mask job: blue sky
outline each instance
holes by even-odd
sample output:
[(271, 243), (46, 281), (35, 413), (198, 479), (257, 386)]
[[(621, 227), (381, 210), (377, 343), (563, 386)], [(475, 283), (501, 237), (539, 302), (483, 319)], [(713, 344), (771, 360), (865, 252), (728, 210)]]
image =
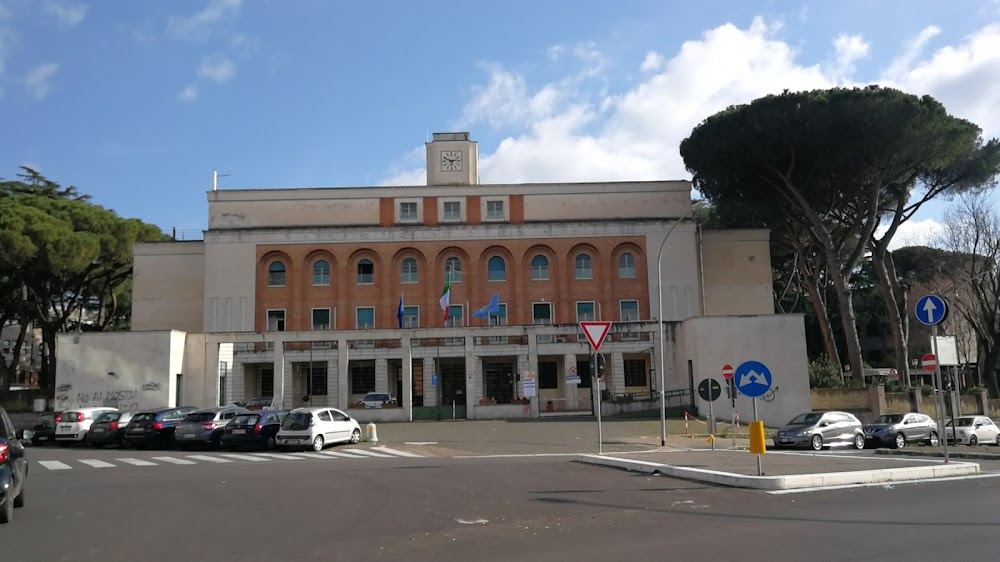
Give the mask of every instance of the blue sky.
[[(204, 229), (212, 170), (220, 171), (220, 189), (424, 184), (423, 143), (432, 132), (469, 131), (479, 143), (483, 183), (671, 179), (688, 178), (676, 146), (701, 119), (734, 103), (744, 103), (770, 92), (877, 83), (939, 98), (953, 114), (977, 122), (989, 137), (1000, 136), (1000, 0), (945, 2), (928, 0), (804, 2), (545, 1), (464, 2), (450, 1), (192, 0), (160, 1), (0, 0), (0, 177), (12, 178), (23, 164), (92, 195), (94, 202), (167, 229)], [(930, 207), (897, 237), (914, 244), (933, 231), (947, 204)]]

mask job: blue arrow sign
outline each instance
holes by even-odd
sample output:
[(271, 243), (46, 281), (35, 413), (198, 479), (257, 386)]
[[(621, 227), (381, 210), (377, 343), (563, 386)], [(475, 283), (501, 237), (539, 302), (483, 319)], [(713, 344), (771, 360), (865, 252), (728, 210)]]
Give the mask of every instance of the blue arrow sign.
[(940, 323), (945, 317), (947, 310), (947, 306), (945, 302), (941, 297), (934, 295), (927, 295), (918, 300), (915, 309), (915, 313), (918, 320), (923, 324), (932, 326)]
[(772, 383), (772, 377), (768, 368), (762, 363), (755, 361), (747, 361), (738, 366), (734, 373), (734, 378), (738, 391), (747, 396), (755, 398), (766, 394), (770, 388)]

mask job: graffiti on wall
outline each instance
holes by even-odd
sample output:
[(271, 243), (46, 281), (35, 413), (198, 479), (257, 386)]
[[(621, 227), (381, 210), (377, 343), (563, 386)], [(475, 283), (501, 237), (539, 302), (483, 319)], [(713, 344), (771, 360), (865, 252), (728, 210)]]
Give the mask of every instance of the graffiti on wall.
[(155, 391), (161, 391), (161, 386), (159, 382), (147, 382), (142, 385), (142, 389), (144, 392)]
[[(140, 400), (139, 391), (135, 388), (112, 388), (73, 393), (70, 385), (59, 385), (55, 399), (55, 407), (60, 410), (75, 408), (96, 407), (112, 407), (121, 410), (134, 410), (140, 408)], [(145, 392), (158, 391), (161, 387), (159, 383), (144, 383), (140, 389)]]

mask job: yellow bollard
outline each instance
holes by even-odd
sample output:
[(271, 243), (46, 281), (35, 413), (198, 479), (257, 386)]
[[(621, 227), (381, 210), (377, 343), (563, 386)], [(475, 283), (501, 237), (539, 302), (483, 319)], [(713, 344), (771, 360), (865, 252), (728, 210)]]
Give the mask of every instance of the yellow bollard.
[(714, 435), (710, 434), (706, 440), (707, 445), (708, 444), (712, 444), (713, 443), (715, 439)]
[(750, 452), (753, 454), (766, 454), (766, 449), (763, 421), (753, 421), (749, 423), (750, 427)]

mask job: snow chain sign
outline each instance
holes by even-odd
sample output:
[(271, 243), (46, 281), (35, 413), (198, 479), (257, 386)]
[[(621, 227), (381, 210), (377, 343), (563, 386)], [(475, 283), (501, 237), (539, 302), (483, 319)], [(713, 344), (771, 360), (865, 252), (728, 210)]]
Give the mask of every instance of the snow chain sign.
[(528, 398), (537, 396), (537, 376), (535, 372), (528, 371), (523, 374), (523, 395)]

